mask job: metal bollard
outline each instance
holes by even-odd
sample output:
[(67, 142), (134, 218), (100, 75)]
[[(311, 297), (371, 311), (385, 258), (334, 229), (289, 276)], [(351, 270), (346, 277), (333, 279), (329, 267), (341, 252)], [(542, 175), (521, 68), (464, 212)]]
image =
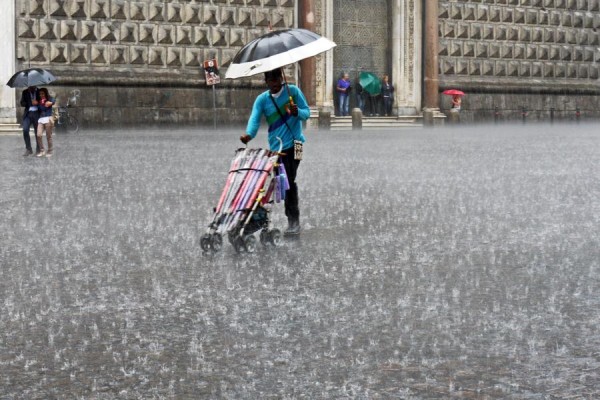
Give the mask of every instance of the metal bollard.
[(551, 108), (550, 109), (550, 123), (553, 124), (554, 122), (554, 118), (555, 108), (553, 107)]
[(319, 114), (318, 125), (320, 130), (330, 130), (331, 124), (331, 113), (328, 111), (323, 110), (319, 110)]
[(361, 130), (362, 128), (362, 112), (360, 108), (353, 108), (351, 112), (352, 120), (352, 129), (355, 130)]

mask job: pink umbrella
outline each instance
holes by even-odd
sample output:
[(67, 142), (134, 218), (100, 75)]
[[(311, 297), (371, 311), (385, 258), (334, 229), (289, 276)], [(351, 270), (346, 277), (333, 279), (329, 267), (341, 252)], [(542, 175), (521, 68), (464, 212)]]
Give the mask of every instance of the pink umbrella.
[(464, 96), (465, 94), (465, 93), (459, 90), (453, 89), (448, 89), (443, 92), (444, 95), (454, 96), (458, 95), (459, 96)]

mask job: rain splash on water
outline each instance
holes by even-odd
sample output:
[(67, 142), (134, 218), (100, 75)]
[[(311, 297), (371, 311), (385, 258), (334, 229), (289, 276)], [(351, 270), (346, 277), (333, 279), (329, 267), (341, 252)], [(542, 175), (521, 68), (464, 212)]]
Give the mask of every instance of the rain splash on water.
[[(299, 179), (303, 233), (298, 240), (286, 240), (282, 246), (239, 256), (227, 242), (217, 255), (203, 254), (198, 243), (218, 200), (240, 132), (209, 132), (192, 129), (143, 131), (99, 131), (57, 136), (53, 159), (23, 158), (21, 137), (0, 137), (0, 399), (101, 399), (298, 398), (501, 399), (600, 398), (600, 137), (595, 126), (554, 126), (490, 128), (308, 133)], [(286, 227), (281, 204), (272, 213), (275, 226)], [(250, 145), (265, 146), (264, 134)]]

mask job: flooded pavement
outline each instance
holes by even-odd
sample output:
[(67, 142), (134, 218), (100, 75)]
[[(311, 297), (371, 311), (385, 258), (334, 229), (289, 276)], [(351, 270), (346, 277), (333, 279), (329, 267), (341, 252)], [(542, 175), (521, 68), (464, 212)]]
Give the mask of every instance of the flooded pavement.
[[(222, 189), (240, 132), (203, 132), (195, 129), (142, 131), (102, 131), (56, 136), (53, 159), (23, 158), (21, 137), (0, 137), (0, 399), (576, 399), (600, 399), (600, 137), (596, 127), (571, 125), (454, 129), (309, 133), (298, 178), (303, 230), (300, 239), (286, 241), (282, 247), (239, 256), (227, 241), (218, 255), (204, 255), (198, 244)], [(272, 213), (275, 226), (285, 227), (282, 204)], [(250, 145), (265, 146), (265, 133)]]

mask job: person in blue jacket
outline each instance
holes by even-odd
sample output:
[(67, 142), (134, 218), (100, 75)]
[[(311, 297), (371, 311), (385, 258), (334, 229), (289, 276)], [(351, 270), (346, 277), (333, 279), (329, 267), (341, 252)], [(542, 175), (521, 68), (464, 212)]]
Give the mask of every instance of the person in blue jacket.
[[(38, 102), (39, 100), (39, 92), (38, 88), (34, 86), (30, 86), (22, 92), (20, 103), (24, 108), (22, 124), (24, 143), (25, 141), (26, 150), (23, 156), (29, 156), (33, 154), (30, 136), (30, 129), (33, 125), (34, 135), (37, 134), (37, 130), (39, 114)], [(36, 154), (39, 154), (39, 148), (36, 147)], [(36, 145), (37, 147), (37, 140)]]
[(281, 161), (284, 165), (288, 177), (290, 189), (286, 192), (285, 201), (285, 212), (288, 219), (288, 227), (284, 235), (298, 235), (300, 231), (300, 214), (298, 202), (298, 190), (296, 182), (297, 171), (300, 163), (299, 149), (305, 141), (302, 129), (302, 122), (308, 119), (310, 115), (310, 110), (304, 95), (297, 86), (284, 83), (282, 70), (279, 68), (265, 73), (265, 80), (268, 90), (262, 93), (256, 98), (246, 129), (246, 133), (239, 138), (245, 144), (255, 137), (259, 129), (263, 115), (268, 123), (268, 140), (270, 149), (275, 152), (281, 147), (278, 138), (282, 141), (283, 147)]

